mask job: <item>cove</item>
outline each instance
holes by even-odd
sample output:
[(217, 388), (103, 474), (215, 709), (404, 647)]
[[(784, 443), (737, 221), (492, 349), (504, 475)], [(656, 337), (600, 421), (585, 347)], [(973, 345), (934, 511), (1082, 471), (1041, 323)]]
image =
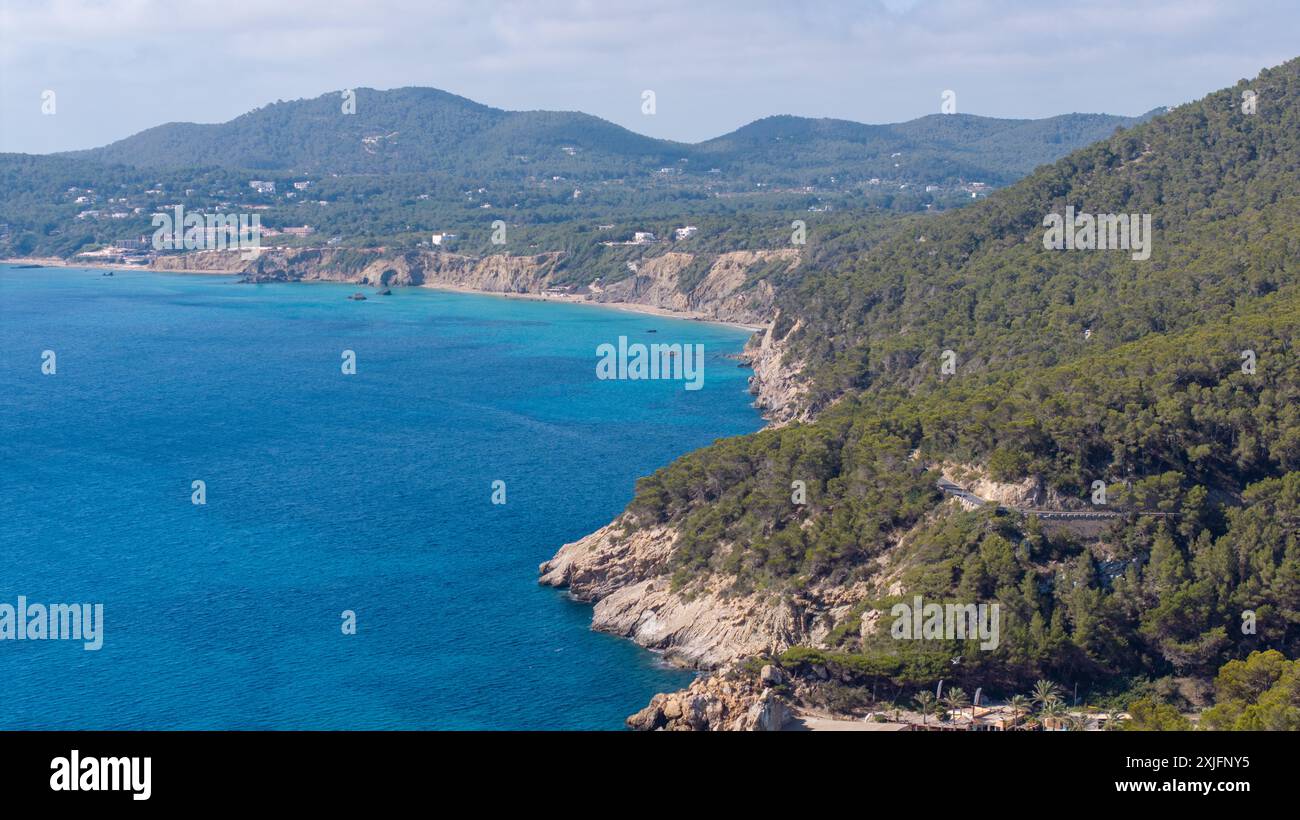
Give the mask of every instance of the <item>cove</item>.
[[(536, 567), (559, 547), (609, 523), (630, 500), (636, 479), (717, 438), (751, 432), (762, 425), (734, 359), (748, 333), (733, 328), (585, 306), (411, 289), (351, 302), (356, 285), (298, 284), (239, 285), (230, 277), (0, 266), (0, 499), (0, 598), (102, 604), (105, 639), (96, 653), (52, 641), (0, 642), (0, 727), (14, 729), (616, 729), (654, 693), (679, 688), (691, 678), (629, 642), (590, 631), (590, 608), (536, 583)], [(694, 392), (671, 380), (600, 380), (592, 351), (612, 338), (646, 339), (703, 346), (708, 379)], [(57, 373), (41, 373), (43, 350), (57, 352)], [(355, 351), (356, 373), (339, 368), (344, 350)], [(205, 482), (204, 504), (191, 503), (194, 481)], [(504, 482), (506, 504), (492, 504), (494, 482)], [(353, 635), (340, 628), (345, 610), (355, 614)]]

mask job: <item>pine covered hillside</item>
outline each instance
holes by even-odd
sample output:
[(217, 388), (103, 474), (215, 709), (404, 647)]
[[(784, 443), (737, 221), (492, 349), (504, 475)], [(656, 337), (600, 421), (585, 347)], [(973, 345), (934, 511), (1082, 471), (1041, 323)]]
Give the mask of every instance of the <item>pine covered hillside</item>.
[(1072, 114), (1040, 120), (1011, 120), (962, 115), (926, 117), (897, 125), (866, 125), (854, 122), (781, 116), (758, 121), (727, 135), (694, 145), (646, 137), (596, 117), (576, 112), (499, 110), (432, 88), (355, 89), (355, 114), (343, 115), (341, 93), (268, 105), (223, 124), (173, 123), (159, 126), (100, 148), (70, 153), (73, 157), (149, 168), (216, 167), (320, 173), (355, 174), (438, 172), (461, 179), (496, 180), (558, 175), (577, 180), (642, 176), (672, 169), (672, 173), (721, 183), (760, 180), (770, 185), (828, 183), (831, 176), (901, 178), (920, 183), (968, 179), (1000, 184), (1022, 177), (1038, 165), (1144, 118)]
[[(670, 525), (680, 536), (664, 572), (683, 596), (706, 587), (791, 598), (814, 586), (868, 584), (874, 590), (829, 635), (821, 654), (904, 687), (931, 684), (939, 677), (1010, 693), (1042, 676), (1116, 691), (1164, 676), (1210, 679), (1224, 662), (1263, 648), (1300, 656), (1300, 365), (1294, 344), (1300, 327), (1300, 59), (1292, 61), (1072, 154), (976, 205), (917, 222), (866, 251), (840, 253), (841, 264), (812, 273), (784, 297), (772, 337), (787, 348), (786, 365), (799, 369), (814, 420), (719, 442), (644, 478), (622, 524), (630, 530)], [(939, 601), (1002, 603), (1002, 638), (996, 651), (938, 641), (898, 641), (871, 625), (879, 612), (916, 593)], [(1046, 250), (1044, 217), (1069, 207), (1092, 214), (1151, 214), (1155, 236), (1148, 260), (1122, 250)], [(936, 488), (942, 471), (959, 482), (1020, 490), (1028, 507), (1119, 512), (1089, 527), (1064, 526), (1013, 511), (964, 510)], [(1257, 113), (1242, 113), (1242, 90), (1257, 92)], [(794, 481), (807, 482), (807, 503), (792, 503)], [(1107, 487), (1105, 506), (1095, 506), (1096, 481)], [(853, 248), (852, 235), (827, 240)]]
[[(790, 338), (797, 355), (815, 361), (816, 400), (825, 401), (845, 389), (880, 382), (914, 385), (934, 374), (932, 351), (954, 348), (966, 374), (1026, 364), (1046, 365), (1099, 344), (1112, 344), (1190, 326), (1236, 305), (1240, 299), (1267, 295), (1295, 277), (1298, 123), (1294, 60), (1251, 83), (1262, 102), (1256, 115), (1244, 115), (1239, 104), (1245, 85), (1223, 91), (1068, 156), (978, 206), (933, 221), (843, 265), (810, 278), (787, 302), (787, 316), (801, 318), (804, 326)], [(1137, 261), (1120, 252), (1055, 252), (1042, 249), (1044, 215), (1063, 212), (1067, 204), (1081, 213), (1151, 213), (1155, 238), (1150, 260)]]
[(1018, 180), (1042, 164), (1051, 162), (1070, 150), (1112, 135), (1117, 130), (1145, 121), (1158, 112), (1152, 112), (1135, 118), (1095, 114), (1070, 114), (1035, 120), (1002, 119), (962, 114), (935, 114), (898, 124), (868, 125), (842, 120), (779, 116), (763, 118), (731, 133), (694, 146), (692, 160), (731, 173), (750, 175), (766, 172), (787, 183), (849, 172), (882, 179), (903, 178), (943, 183), (959, 180), (978, 181), (999, 186)]
[[(533, 162), (544, 161), (547, 173), (576, 172), (588, 167), (610, 173), (678, 160), (676, 144), (639, 135), (592, 116), (575, 112), (506, 112), (437, 89), (413, 87), (384, 91), (355, 89), (355, 114), (344, 114), (342, 91), (311, 99), (273, 103), (221, 124), (172, 123), (156, 127), (101, 148), (75, 152), (70, 155), (107, 163), (166, 168), (215, 166), (259, 170), (293, 170), (299, 173), (373, 174), (437, 171), (469, 178), (503, 171), (527, 173)], [(581, 146), (584, 156), (569, 156), (562, 148)]]

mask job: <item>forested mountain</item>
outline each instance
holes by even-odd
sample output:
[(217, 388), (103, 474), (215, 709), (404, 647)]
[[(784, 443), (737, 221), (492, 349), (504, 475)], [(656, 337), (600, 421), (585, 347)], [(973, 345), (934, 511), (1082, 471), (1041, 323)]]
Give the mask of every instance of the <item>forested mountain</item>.
[(801, 178), (826, 180), (835, 175), (854, 174), (883, 179), (901, 178), (923, 182), (978, 181), (1001, 186), (1024, 176), (1037, 166), (1052, 161), (1072, 149), (1112, 135), (1116, 129), (1150, 119), (1156, 112), (1133, 118), (1083, 114), (1069, 114), (1037, 120), (1001, 119), (960, 114), (934, 114), (900, 124), (868, 125), (842, 120), (778, 116), (761, 119), (733, 132), (693, 147), (692, 159), (744, 176), (768, 175), (791, 183)]
[[(714, 140), (691, 146), (645, 137), (590, 115), (568, 112), (507, 112), (433, 89), (407, 88), (391, 91), (355, 90), (355, 114), (344, 114), (341, 94), (275, 103), (219, 125), (165, 124), (102, 148), (48, 156), (0, 154), (0, 256), (70, 256), (150, 233), (153, 214), (182, 205), (189, 211), (259, 211), (265, 227), (312, 226), (319, 238), (349, 247), (418, 247), (433, 232), (455, 234), (454, 250), (474, 255), (500, 252), (490, 242), (493, 221), (504, 218), (524, 245), (511, 252), (559, 251), (569, 267), (589, 264), (607, 239), (627, 239), (640, 229), (665, 234), (686, 222), (702, 228), (693, 244), (715, 250), (749, 250), (787, 243), (792, 217), (832, 224), (876, 210), (903, 213), (958, 208), (1082, 144), (1106, 136), (1137, 119), (1099, 115), (1067, 115), (1041, 120), (1003, 120), (963, 115), (937, 115), (897, 125), (864, 125), (845, 121), (773, 116)], [(605, 277), (624, 266), (620, 261), (590, 273)]]
[[(821, 264), (784, 296), (772, 340), (788, 348), (787, 365), (801, 367), (815, 420), (716, 443), (643, 479), (629, 511), (629, 527), (672, 525), (681, 535), (670, 563), (673, 582), (684, 596), (707, 585), (790, 596), (817, 584), (873, 582), (878, 592), (830, 636), (840, 665), (912, 688), (943, 678), (1008, 693), (1042, 676), (1111, 691), (1179, 677), (1208, 680), (1224, 662), (1265, 647), (1300, 656), (1300, 365), (1294, 344), (1300, 324), (1300, 59), (1077, 151), (975, 205), (918, 222), (861, 252), (845, 234), (820, 251)], [(1003, 638), (994, 652), (961, 642), (891, 640), (887, 629), (859, 633), (859, 620), (915, 593), (936, 601), (1001, 602)], [(1120, 512), (1095, 533), (1078, 532), (1014, 512), (964, 511), (936, 489), (939, 465), (963, 465), (973, 478), (1037, 489), (1038, 504)], [(1044, 245), (1045, 217), (1069, 206), (1084, 214), (1150, 214), (1155, 235), (1149, 259), (1124, 250), (1050, 250)], [(807, 482), (807, 503), (792, 503), (792, 481)], [(1257, 93), (1257, 112), (1243, 112), (1242, 91)], [(1105, 507), (1095, 507), (1096, 481), (1109, 489)]]
[[(161, 125), (101, 148), (70, 153), (75, 157), (144, 167), (173, 168), (215, 166), (256, 170), (292, 170), (299, 173), (376, 174), (438, 171), (460, 177), (591, 172), (617, 175), (677, 161), (679, 148), (675, 143), (645, 137), (589, 115), (575, 112), (507, 112), (432, 88), (408, 88), (386, 91), (355, 89), (355, 114), (343, 114), (344, 97), (340, 91), (312, 99), (273, 103), (219, 125), (176, 123)], [(564, 148), (582, 149), (570, 155)]]
[(760, 120), (730, 134), (694, 145), (649, 138), (590, 115), (575, 112), (503, 111), (428, 87), (387, 90), (355, 89), (355, 114), (344, 114), (342, 93), (330, 93), (314, 99), (272, 103), (221, 125), (174, 123), (156, 127), (101, 148), (71, 153), (73, 157), (152, 168), (219, 167), (311, 173), (363, 174), (435, 172), (482, 181), (559, 175), (578, 180), (617, 178), (663, 172), (713, 180), (718, 183), (829, 184), (832, 175), (842, 179), (899, 178), (921, 184), (967, 179), (999, 184), (1021, 177), (1038, 165), (1136, 122), (1143, 118), (1072, 114), (1040, 120), (1015, 120), (957, 115), (935, 115), (896, 125), (866, 125), (847, 121), (781, 116)]

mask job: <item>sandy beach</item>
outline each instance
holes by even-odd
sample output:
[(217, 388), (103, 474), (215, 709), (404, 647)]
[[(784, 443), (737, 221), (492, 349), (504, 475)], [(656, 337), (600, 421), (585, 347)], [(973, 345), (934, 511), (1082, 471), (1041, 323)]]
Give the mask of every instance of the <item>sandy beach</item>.
[(213, 275), (238, 275), (240, 271), (205, 270), (177, 267), (129, 264), (122, 263), (69, 261), (56, 257), (20, 257), (0, 259), (0, 264), (66, 268), (81, 268), (99, 270), (130, 270), (166, 273)]
[(765, 326), (761, 325), (724, 321), (691, 311), (676, 311), (643, 304), (623, 302), (604, 302), (587, 299), (580, 296), (525, 293), (511, 293), (481, 290), (460, 286), (432, 283), (426, 283), (418, 287), (452, 292), (538, 301), (548, 301), (608, 308), (643, 314), (675, 319), (699, 321), (756, 332), (764, 330)]
[(893, 732), (910, 730), (909, 724), (898, 722), (878, 722), (870, 720), (845, 718), (841, 716), (836, 716), (810, 709), (795, 709), (790, 721), (782, 728), (786, 731), (840, 731), (863, 732)]

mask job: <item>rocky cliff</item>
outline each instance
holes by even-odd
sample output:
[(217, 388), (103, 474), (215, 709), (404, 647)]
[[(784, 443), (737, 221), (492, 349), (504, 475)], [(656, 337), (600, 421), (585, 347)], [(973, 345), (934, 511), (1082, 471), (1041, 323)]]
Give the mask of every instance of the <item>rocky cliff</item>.
[(796, 268), (801, 258), (797, 249), (739, 251), (724, 253), (713, 259), (703, 279), (691, 286), (682, 280), (683, 274), (696, 261), (693, 254), (672, 251), (640, 261), (634, 275), (605, 286), (587, 288), (593, 301), (645, 305), (727, 321), (753, 325), (765, 325), (774, 314), (775, 289), (765, 278), (750, 281), (751, 273), (759, 266), (775, 262), (787, 264), (787, 270)]
[(677, 534), (665, 527), (639, 527), (625, 516), (584, 538), (563, 546), (554, 557), (539, 566), (541, 584), (567, 588), (575, 599), (594, 604), (592, 628), (629, 638), (641, 645), (661, 652), (668, 661), (703, 669), (714, 669), (741, 658), (778, 654), (793, 644), (818, 644), (867, 592), (858, 585), (816, 585), (796, 595), (761, 592), (738, 594), (717, 582), (675, 590), (671, 580), (671, 561)]
[(648, 706), (628, 718), (626, 722), (629, 728), (644, 731), (660, 730), (675, 731), (773, 731), (783, 729), (794, 715), (776, 688), (786, 683), (786, 675), (781, 669), (767, 664), (757, 677), (741, 667), (733, 667), (714, 675), (698, 678), (682, 691), (655, 695)]
[(774, 427), (794, 421), (805, 421), (811, 418), (812, 411), (805, 402), (806, 387), (801, 378), (804, 362), (792, 359), (788, 352), (788, 339), (802, 324), (798, 321), (783, 334), (777, 330), (781, 325), (779, 311), (775, 311), (771, 321), (748, 340), (741, 358), (751, 367), (750, 390), (756, 397), (755, 404)]
[(549, 284), (551, 273), (561, 254), (549, 253), (529, 256), (495, 255), (475, 257), (449, 253), (421, 251), (389, 252), (382, 249), (366, 250), (336, 249), (267, 250), (246, 263), (242, 271), (249, 282), (291, 281), (325, 281), (346, 282), (376, 287), (438, 285), (495, 293), (514, 294), (542, 293)]

